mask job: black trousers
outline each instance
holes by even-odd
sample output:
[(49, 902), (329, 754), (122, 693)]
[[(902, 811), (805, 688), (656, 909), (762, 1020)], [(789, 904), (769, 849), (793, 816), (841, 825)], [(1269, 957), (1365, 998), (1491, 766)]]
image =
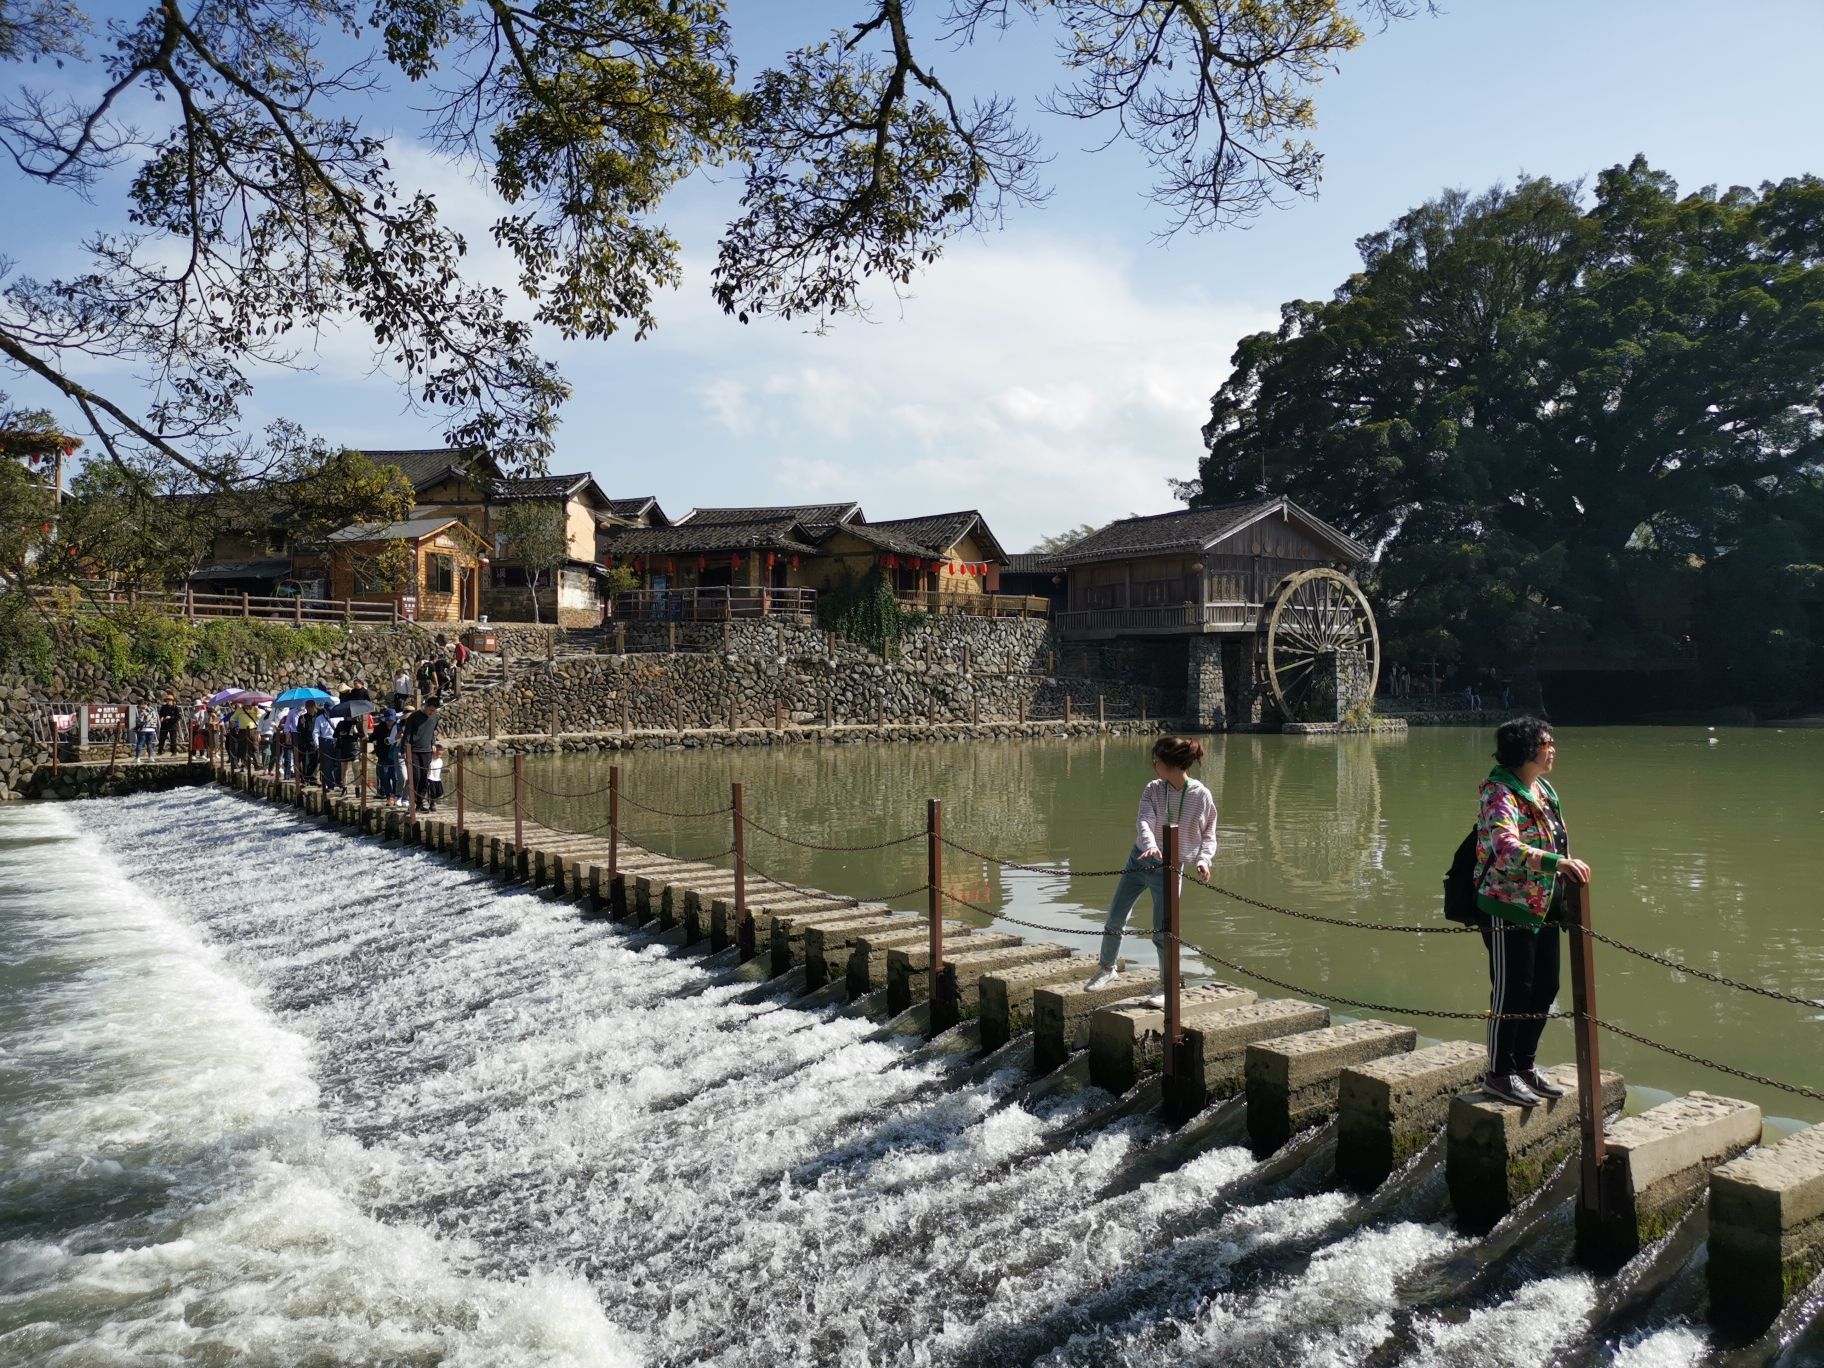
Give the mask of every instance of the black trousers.
[(1560, 987), (1560, 926), (1549, 922), (1534, 933), (1524, 930), (1484, 930), (1482, 934), (1489, 954), (1492, 1016), (1488, 1026), (1488, 1071), (1497, 1074), (1517, 1073), (1535, 1066), (1537, 1049), (1545, 1024), (1545, 1020), (1501, 1020), (1499, 1014), (1547, 1013)]
[(174, 755), (178, 754), (177, 737), (177, 720), (172, 718), (160, 719), (158, 735), (158, 754), (168, 752)]
[(431, 800), (428, 790), (428, 771), (434, 752), (411, 750), (411, 769), (412, 791), (416, 807), (421, 810), (427, 809)]

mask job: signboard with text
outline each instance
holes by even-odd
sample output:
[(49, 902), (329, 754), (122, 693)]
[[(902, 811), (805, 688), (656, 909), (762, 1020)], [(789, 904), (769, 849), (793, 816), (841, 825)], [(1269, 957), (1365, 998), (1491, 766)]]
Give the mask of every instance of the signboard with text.
[(401, 597), (401, 613), (407, 620), (414, 618), (417, 604), (416, 596), (407, 595)]

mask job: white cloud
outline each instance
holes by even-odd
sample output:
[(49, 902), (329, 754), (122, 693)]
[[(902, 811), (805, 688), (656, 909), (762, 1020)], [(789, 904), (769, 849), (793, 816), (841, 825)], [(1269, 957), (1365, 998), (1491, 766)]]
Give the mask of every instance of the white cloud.
[(717, 422), (737, 437), (746, 469), (767, 471), (768, 485), (750, 497), (784, 501), (814, 494), (854, 496), (877, 518), (974, 505), (983, 510), (1009, 547), (1021, 547), (1061, 527), (1174, 507), (1166, 480), (1191, 476), (1201, 453), (1198, 431), (1239, 335), (1274, 325), (1269, 311), (1223, 306), (1192, 287), (1158, 299), (1137, 288), (1130, 259), (1081, 243), (1001, 237), (958, 244), (924, 279), (916, 297), (872, 323), (843, 322), (825, 337), (689, 320), (682, 341), (697, 365), (718, 375), (703, 393), (740, 397), (737, 424), (712, 401)]

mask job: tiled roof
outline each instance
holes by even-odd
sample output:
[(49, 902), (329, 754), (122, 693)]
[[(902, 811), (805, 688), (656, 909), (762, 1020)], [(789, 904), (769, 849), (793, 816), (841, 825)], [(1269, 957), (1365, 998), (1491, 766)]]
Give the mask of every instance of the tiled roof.
[(1205, 550), (1258, 518), (1282, 509), (1307, 529), (1334, 546), (1340, 559), (1367, 560), (1370, 549), (1281, 496), (1116, 521), (1054, 555), (1057, 564), (1070, 565), (1140, 556)]
[(659, 506), (655, 496), (641, 496), (630, 498), (609, 499), (609, 511), (614, 517), (632, 521), (647, 517), (653, 526), (670, 526), (670, 521)]
[(494, 482), (490, 496), (491, 500), (497, 502), (571, 497), (590, 482), (592, 478), (588, 473), (503, 478)]
[(402, 539), (419, 540), (453, 524), (462, 527), (460, 520), (448, 517), (428, 517), (383, 524), (376, 523), (356, 524), (338, 530), (329, 534), (328, 540), (332, 542), (361, 542)]
[(1008, 555), (1006, 568), (1008, 573), (1019, 574), (1040, 574), (1053, 572), (1062, 568), (1054, 553), (1046, 552), (1031, 552)]
[(803, 525), (791, 517), (780, 517), (768, 520), (726, 524), (682, 524), (670, 527), (603, 529), (597, 535), (598, 554), (621, 559), (658, 555), (691, 555), (776, 550), (810, 555), (815, 550)]
[(869, 524), (873, 528), (890, 530), (908, 537), (942, 556), (973, 530), (977, 529), (991, 559), (1004, 563), (1007, 557), (979, 512), (971, 510), (911, 518), (886, 520)]
[(677, 525), (730, 525), (772, 521), (781, 518), (790, 518), (810, 531), (863, 519), (860, 505), (853, 503), (830, 504), (769, 507), (746, 507), (693, 509), (677, 521)]
[(828, 540), (839, 534), (851, 535), (883, 551), (912, 557), (937, 559), (943, 555), (941, 550), (880, 524), (850, 523), (826, 528), (820, 540), (827, 545)]
[(434, 483), (450, 470), (472, 478), (488, 478), (499, 475), (497, 464), (484, 453), (445, 447), (428, 449), (362, 449), (364, 455), (374, 462), (399, 468), (417, 489)]

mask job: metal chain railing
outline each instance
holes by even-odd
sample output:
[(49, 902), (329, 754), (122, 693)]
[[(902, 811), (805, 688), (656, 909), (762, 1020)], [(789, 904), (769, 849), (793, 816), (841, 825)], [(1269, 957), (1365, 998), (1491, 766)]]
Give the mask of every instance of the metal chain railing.
[(744, 824), (749, 828), (796, 847), (823, 852), (842, 853), (864, 853), (896, 847), (927, 838), (925, 831), (917, 831), (891, 839), (867, 844), (849, 845), (825, 844), (801, 840), (768, 827), (751, 817), (747, 817)]
[(632, 797), (623, 788), (620, 792), (621, 801), (650, 814), (677, 819), (700, 819), (727, 815), (733, 812), (732, 804), (712, 809), (697, 811), (676, 811), (648, 804)]
[(1126, 872), (1125, 868), (1108, 870), (1080, 870), (1053, 865), (1038, 865), (1007, 860), (976, 850), (945, 837), (939, 840), (946, 847), (959, 853), (1000, 867), (1065, 879), (1084, 878), (1117, 877)]
[(1592, 928), (1589, 933), (1593, 940), (1660, 966), (1729, 988), (1786, 1003), (1824, 1011), (1824, 1001), (1807, 998), (1748, 983), (1683, 963), (1612, 938)]

